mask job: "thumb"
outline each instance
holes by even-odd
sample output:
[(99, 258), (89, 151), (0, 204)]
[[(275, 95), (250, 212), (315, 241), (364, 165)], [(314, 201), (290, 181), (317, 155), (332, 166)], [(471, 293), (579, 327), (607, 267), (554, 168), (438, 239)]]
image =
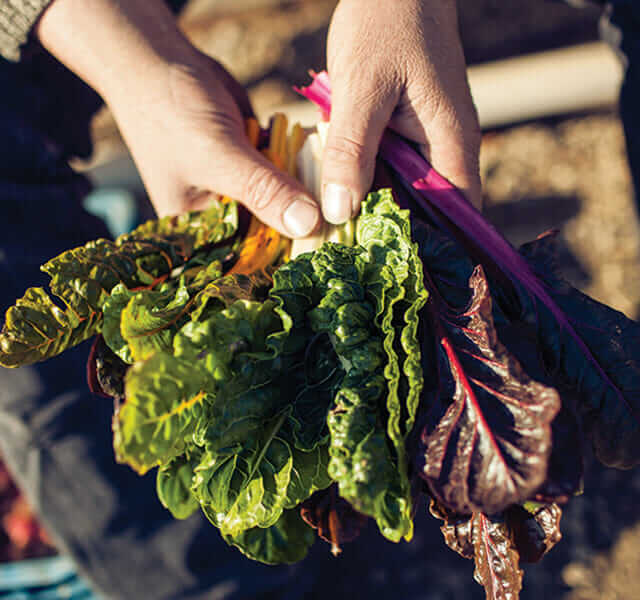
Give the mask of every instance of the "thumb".
[(219, 162), (214, 173), (209, 173), (207, 187), (224, 195), (237, 199), (263, 222), (291, 238), (299, 238), (308, 236), (317, 228), (321, 220), (319, 207), (304, 189), (300, 183), (286, 173), (280, 171), (261, 154), (248, 144), (227, 146), (224, 159)]
[(359, 211), (361, 200), (370, 188), (373, 180), (376, 156), (382, 135), (391, 117), (397, 98), (387, 93), (382, 86), (371, 89), (371, 83), (359, 86), (353, 82), (346, 85), (338, 81), (333, 85), (331, 118), (327, 140), (324, 151), (322, 171), (322, 208), (325, 219), (330, 223), (339, 224), (348, 220)]

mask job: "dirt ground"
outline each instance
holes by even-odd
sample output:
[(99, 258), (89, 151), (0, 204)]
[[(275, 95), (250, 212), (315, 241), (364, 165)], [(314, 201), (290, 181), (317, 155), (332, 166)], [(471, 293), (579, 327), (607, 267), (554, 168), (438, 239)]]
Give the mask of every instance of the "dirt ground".
[[(589, 294), (636, 318), (640, 304), (640, 236), (620, 121), (615, 113), (609, 112), (527, 124), (486, 133), (482, 148), (481, 163), (487, 216), (516, 245), (552, 227), (559, 230), (564, 244), (563, 261), (567, 278)], [(623, 473), (603, 468), (587, 458), (584, 494), (570, 503), (563, 519), (564, 539), (539, 566), (527, 567), (522, 600), (565, 598), (569, 600), (632, 600), (640, 597), (640, 469)], [(335, 0), (192, 0), (183, 17), (183, 27), (200, 47), (221, 60), (250, 90), (254, 103), (264, 110), (292, 99), (291, 85), (306, 81), (306, 69), (324, 67), (324, 39)], [(471, 63), (595, 39), (597, 35), (598, 9), (577, 10), (556, 2), (540, 0), (460, 0), (461, 30), (467, 56)], [(429, 557), (431, 567), (440, 572), (426, 598), (482, 599), (482, 588), (470, 584), (472, 568), (442, 546), (440, 553)]]

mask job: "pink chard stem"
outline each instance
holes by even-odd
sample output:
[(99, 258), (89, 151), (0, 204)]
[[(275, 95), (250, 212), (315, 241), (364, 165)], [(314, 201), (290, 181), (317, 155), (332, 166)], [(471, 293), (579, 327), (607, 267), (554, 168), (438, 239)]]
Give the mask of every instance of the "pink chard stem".
[[(496, 229), (469, 203), (462, 192), (436, 171), (426, 159), (412, 148), (406, 140), (390, 130), (384, 133), (379, 150), (380, 156), (407, 186), (417, 193), (411, 194), (428, 214), (432, 214), (431, 206), (435, 208), (450, 220), (467, 238), (469, 242), (484, 253), (513, 281), (517, 282), (550, 311), (560, 326), (566, 330), (603, 379), (606, 384), (614, 389), (619, 398), (624, 401), (623, 396), (598, 363), (587, 346), (575, 331), (567, 317), (548, 293), (543, 282), (538, 278), (526, 261)], [(331, 109), (331, 88), (328, 73), (324, 71), (318, 74), (312, 72), (313, 81), (310, 85), (296, 90), (319, 107), (324, 120), (328, 120)]]

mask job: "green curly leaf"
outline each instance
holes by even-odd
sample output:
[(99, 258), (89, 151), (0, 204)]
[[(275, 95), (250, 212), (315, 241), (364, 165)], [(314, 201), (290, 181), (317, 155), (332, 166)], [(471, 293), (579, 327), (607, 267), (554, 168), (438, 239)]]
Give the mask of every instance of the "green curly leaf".
[(244, 445), (226, 449), (214, 454), (208, 452), (196, 470), (194, 489), (201, 504), (209, 507), (208, 516), (213, 514), (213, 521), (223, 534), (233, 536), (254, 527), (270, 527), (280, 518), (286, 501), (293, 463), (293, 458), (290, 446), (279, 434), (286, 417), (284, 414), (265, 426), (258, 436), (248, 439)]
[(327, 243), (309, 259), (320, 302), (308, 314), (314, 332), (328, 334), (346, 373), (338, 390), (328, 418), (328, 425), (331, 436), (329, 474), (339, 485), (340, 495), (351, 503), (358, 511), (375, 518), (382, 534), (395, 542), (404, 537), (410, 538), (412, 533), (411, 500), (406, 470), (399, 469), (399, 460), (390, 453), (384, 415), (379, 408), (390, 393), (384, 375), (384, 366), (387, 362), (382, 335), (376, 324), (375, 296), (365, 286), (365, 278), (372, 256), (360, 248), (351, 249)]
[(429, 294), (424, 285), (423, 268), (417, 245), (411, 240), (411, 225), (408, 210), (399, 209), (390, 190), (386, 189), (369, 195), (363, 204), (361, 217), (357, 224), (356, 240), (376, 259), (370, 265), (367, 275), (368, 285), (382, 288), (386, 291), (377, 296), (377, 319), (385, 337), (385, 350), (389, 358), (385, 376), (389, 382), (389, 395), (386, 403), (390, 414), (388, 425), (389, 434), (400, 454), (404, 453), (404, 439), (414, 425), (423, 385), (423, 374), (420, 359), (420, 346), (418, 338), (419, 313), (426, 303)]
[(235, 546), (247, 557), (260, 562), (271, 565), (296, 563), (305, 557), (316, 538), (315, 532), (301, 518), (298, 510), (286, 510), (274, 525), (267, 528), (254, 528), (243, 532), (235, 536), (224, 536), (225, 541), (230, 545)]
[(191, 461), (182, 455), (157, 470), (156, 486), (157, 494), (164, 507), (168, 509), (176, 519), (185, 519), (192, 515), (199, 507), (199, 503), (191, 489), (194, 476), (194, 470)]

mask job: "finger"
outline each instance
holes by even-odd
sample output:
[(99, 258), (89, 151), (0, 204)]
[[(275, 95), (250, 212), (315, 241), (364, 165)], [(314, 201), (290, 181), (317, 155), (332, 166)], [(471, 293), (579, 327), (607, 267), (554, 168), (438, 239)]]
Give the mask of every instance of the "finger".
[(210, 206), (213, 201), (220, 201), (222, 197), (218, 194), (207, 190), (202, 190), (192, 187), (185, 191), (185, 201), (187, 205), (187, 209), (191, 211), (198, 211), (205, 210)]
[(475, 116), (475, 110), (461, 120), (453, 108), (445, 108), (446, 113), (442, 113), (429, 124), (427, 144), (421, 146), (421, 151), (425, 157), (437, 171), (463, 192), (467, 198), (479, 211), (482, 207), (482, 190), (479, 166), (479, 156), (481, 140), (481, 131)]
[(215, 65), (215, 69), (218, 77), (226, 90), (230, 93), (239, 109), (244, 119), (254, 117), (254, 112), (250, 100), (246, 91), (245, 87), (238, 82), (219, 62), (210, 59)]
[(204, 184), (209, 189), (238, 200), (262, 221), (287, 236), (293, 238), (306, 237), (317, 228), (321, 220), (320, 210), (316, 203), (296, 180), (279, 170), (257, 151), (248, 144), (226, 146), (224, 156), (219, 157), (214, 170), (210, 170)]
[(427, 62), (414, 66), (407, 90), (389, 126), (402, 135), (421, 145), (422, 153), (437, 171), (465, 193), (470, 202), (477, 208), (481, 209), (482, 197), (479, 164), (481, 132), (476, 111), (467, 80), (462, 50), (459, 43), (452, 45), (449, 58), (452, 65), (444, 65), (439, 70), (445, 73), (434, 82), (433, 65)]
[(372, 80), (364, 80), (362, 86), (356, 81), (341, 81), (339, 77), (333, 84), (331, 117), (328, 136), (324, 151), (322, 170), (322, 211), (327, 222), (338, 224), (343, 223), (359, 212), (361, 201), (370, 188), (373, 179), (376, 157), (382, 135), (390, 119), (399, 95), (387, 86), (378, 85)]

